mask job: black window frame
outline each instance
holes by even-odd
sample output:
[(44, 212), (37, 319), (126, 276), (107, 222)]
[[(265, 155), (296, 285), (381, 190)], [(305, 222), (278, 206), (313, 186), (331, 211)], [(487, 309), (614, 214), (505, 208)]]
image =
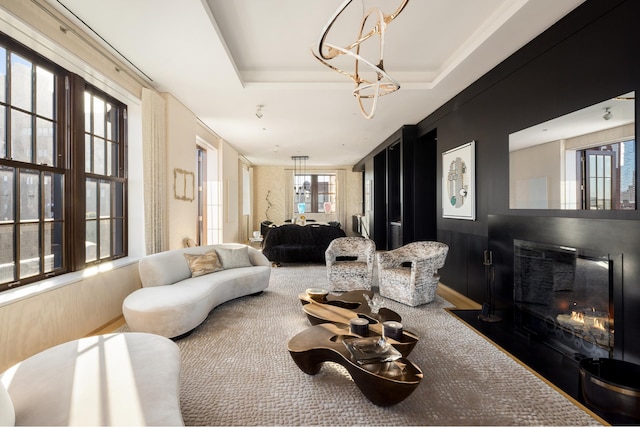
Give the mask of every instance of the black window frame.
[[(50, 210), (55, 212), (56, 221), (46, 217), (43, 191), (44, 183), (40, 188), (40, 217), (32, 223), (38, 223), (44, 231), (46, 227), (43, 223), (59, 222), (56, 235), (61, 247), (57, 249), (54, 268), (44, 268), (47, 256), (50, 262), (51, 255), (46, 255), (45, 239), (51, 237), (40, 231), (38, 252), (40, 269), (38, 273), (22, 278), (19, 273), (22, 260), (20, 256), (20, 217), (14, 215), (12, 221), (2, 223), (0, 217), (0, 225), (13, 225), (12, 237), (5, 235), (14, 244), (7, 256), (12, 256), (13, 280), (0, 279), (0, 292), (56, 276), (83, 269), (104, 262), (128, 256), (128, 248), (127, 115), (127, 106), (89, 83), (82, 78), (0, 32), (0, 47), (4, 48), (6, 61), (5, 88), (6, 98), (0, 98), (0, 107), (4, 107), (4, 134), (7, 151), (0, 153), (0, 169), (14, 172), (13, 195), (13, 213), (19, 212), (16, 207), (20, 202), (18, 171), (27, 171), (40, 176), (55, 174), (60, 206), (52, 207), (48, 205)], [(12, 159), (10, 155), (11, 136), (10, 113), (11, 108), (10, 61), (11, 52), (32, 63), (33, 75), (38, 66), (54, 74), (54, 96), (53, 165), (36, 163), (38, 155), (34, 154), (30, 161)], [(113, 135), (118, 141), (117, 167), (111, 176), (85, 171), (84, 95), (87, 90), (110, 103), (117, 111), (117, 135)], [(120, 224), (116, 233), (112, 226), (109, 230), (112, 249), (109, 256), (99, 256), (93, 261), (86, 261), (86, 190), (85, 183), (87, 178), (94, 178), (108, 183), (111, 189), (117, 186), (119, 190), (117, 201), (112, 190), (110, 196), (111, 213), (107, 221)], [(34, 117), (30, 138), (35, 142), (37, 135)], [(35, 110), (35, 94), (32, 93), (32, 110)], [(35, 92), (35, 82), (33, 78), (31, 91)], [(37, 112), (31, 111), (35, 118)]]

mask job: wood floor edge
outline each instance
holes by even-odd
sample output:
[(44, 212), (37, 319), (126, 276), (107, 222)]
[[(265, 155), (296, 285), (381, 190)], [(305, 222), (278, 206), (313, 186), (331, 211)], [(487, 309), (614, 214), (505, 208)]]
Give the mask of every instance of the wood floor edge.
[(452, 304), (459, 309), (480, 309), (482, 305), (466, 296), (440, 282), (437, 289), (437, 294)]
[(123, 315), (119, 315), (119, 316), (107, 323), (86, 335), (87, 337), (109, 333), (111, 333), (117, 329), (121, 326), (125, 324), (125, 321)]
[(562, 395), (571, 402), (588, 414), (597, 421), (606, 426), (612, 425), (596, 414), (586, 406), (545, 378), (520, 360), (494, 341), (476, 329), (468, 325), (461, 317), (457, 316), (453, 310), (460, 310), (456, 308), (444, 308), (448, 313), (456, 318), (469, 327), (474, 332), (483, 338), (521, 366), (526, 369), (545, 383)]

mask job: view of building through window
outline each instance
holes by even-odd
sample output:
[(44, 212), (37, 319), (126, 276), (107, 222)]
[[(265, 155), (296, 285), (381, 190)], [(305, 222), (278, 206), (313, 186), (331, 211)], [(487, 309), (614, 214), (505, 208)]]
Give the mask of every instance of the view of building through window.
[[(335, 213), (337, 191), (336, 180), (336, 174), (300, 174), (295, 176), (294, 189), (294, 212), (300, 213)], [(301, 212), (301, 204), (304, 204), (304, 211)]]

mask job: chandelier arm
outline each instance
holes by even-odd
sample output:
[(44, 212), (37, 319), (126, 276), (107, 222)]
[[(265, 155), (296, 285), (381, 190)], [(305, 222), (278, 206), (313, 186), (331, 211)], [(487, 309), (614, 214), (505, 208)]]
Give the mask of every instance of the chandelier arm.
[(318, 54), (313, 56), (319, 56), (324, 59), (330, 59), (336, 56), (325, 57), (323, 53), (323, 47), (325, 44), (325, 40), (331, 28), (337, 19), (353, 0), (345, 0), (338, 8), (331, 17), (327, 23), (323, 28), (318, 43)]
[(371, 109), (369, 113), (367, 113), (364, 107), (362, 100), (363, 98), (367, 99), (372, 97), (370, 96), (366, 97), (362, 97), (359, 93), (359, 89), (353, 91), (355, 96), (356, 96), (360, 110), (363, 115), (366, 119), (371, 119), (374, 115), (377, 108), (377, 103), (379, 96), (379, 92), (380, 80), (375, 84), (377, 87), (375, 93), (375, 95), (373, 95), (373, 99)]
[(404, 9), (408, 3), (409, 0), (403, 0), (402, 2), (396, 10), (396, 11), (389, 15), (387, 15), (388, 19), (387, 23), (388, 23), (395, 19)]
[[(361, 112), (365, 118), (370, 119), (374, 115), (379, 97), (397, 91), (401, 87), (384, 69), (384, 38), (387, 27), (405, 8), (409, 0), (403, 0), (392, 14), (385, 15), (380, 7), (373, 7), (363, 14), (357, 40), (345, 47), (341, 47), (327, 42), (328, 34), (337, 20), (353, 0), (345, 0), (337, 9), (323, 28), (318, 41), (317, 52), (312, 49), (313, 56), (329, 68), (351, 79), (354, 83), (355, 87), (352, 93), (356, 98)], [(379, 57), (377, 66), (360, 55), (362, 44), (375, 35), (379, 35)], [(349, 73), (329, 63), (328, 61), (342, 55), (348, 55), (355, 60), (354, 73)], [(361, 62), (377, 75), (375, 82), (360, 77)], [(369, 32), (363, 34), (368, 22), (377, 13), (377, 20)], [(363, 99), (372, 99), (371, 111), (367, 112), (363, 103)]]
[[(353, 52), (344, 50), (344, 49), (334, 45), (329, 45), (336, 49), (341, 50), (346, 54), (354, 58), (359, 61), (361, 61), (379, 74), (384, 78), (388, 80), (396, 89), (391, 92), (398, 90), (400, 88), (400, 84), (388, 74), (385, 70), (380, 68), (366, 59), (358, 55)], [(367, 80), (363, 80), (359, 78), (359, 75), (353, 76), (345, 72), (341, 72), (345, 75), (349, 76), (356, 81), (353, 77), (356, 77), (360, 83), (361, 82), (369, 83), (373, 84), (374, 83)], [(338, 69), (330, 65), (328, 66), (338, 71)], [(379, 77), (378, 81), (382, 79)]]
[[(362, 40), (362, 33), (366, 25), (367, 21), (372, 15), (376, 10), (378, 13), (378, 19), (374, 28), (370, 33), (380, 26), (378, 34), (379, 36), (379, 47), (380, 45), (379, 64), (375, 67), (377, 68), (376, 72), (378, 73), (378, 81), (382, 78), (377, 70), (384, 70), (380, 65), (383, 64), (384, 50), (384, 32), (386, 29), (386, 25), (384, 22), (384, 16), (381, 10), (379, 9), (370, 9), (367, 13), (362, 19), (361, 24), (359, 35)], [(359, 61), (360, 60), (356, 59), (355, 64), (355, 75), (359, 77)], [(356, 53), (361, 59), (360, 52), (361, 44), (358, 44), (356, 49)]]
[(343, 75), (354, 81), (356, 81), (358, 77), (354, 75), (340, 69), (334, 66), (323, 59), (314, 52), (312, 50), (312, 55), (325, 66)]
[[(318, 55), (324, 59), (331, 59), (340, 55), (340, 53), (330, 52), (325, 55), (322, 49), (329, 31), (338, 18), (340, 16), (353, 0), (345, 0), (334, 13), (322, 30), (318, 43)], [(376, 8), (381, 14), (383, 18), (380, 22), (384, 22), (385, 27), (397, 17), (405, 8), (409, 0), (403, 0), (397, 9), (392, 14), (384, 15), (380, 9)], [(364, 35), (360, 34), (360, 38), (346, 47), (347, 50), (351, 50), (374, 35), (380, 33), (380, 31), (376, 31), (375, 27), (371, 31)], [(372, 12), (373, 8), (368, 11), (366, 15), (368, 15)]]

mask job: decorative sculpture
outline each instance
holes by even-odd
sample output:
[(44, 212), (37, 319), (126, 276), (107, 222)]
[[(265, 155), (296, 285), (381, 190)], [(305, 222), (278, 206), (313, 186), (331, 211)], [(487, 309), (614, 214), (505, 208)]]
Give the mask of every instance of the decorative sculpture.
[(268, 213), (269, 209), (272, 207), (272, 203), (270, 202), (269, 197), (271, 192), (269, 189), (265, 198), (265, 199), (267, 203), (267, 207), (265, 211), (265, 216), (267, 220), (270, 220)]

